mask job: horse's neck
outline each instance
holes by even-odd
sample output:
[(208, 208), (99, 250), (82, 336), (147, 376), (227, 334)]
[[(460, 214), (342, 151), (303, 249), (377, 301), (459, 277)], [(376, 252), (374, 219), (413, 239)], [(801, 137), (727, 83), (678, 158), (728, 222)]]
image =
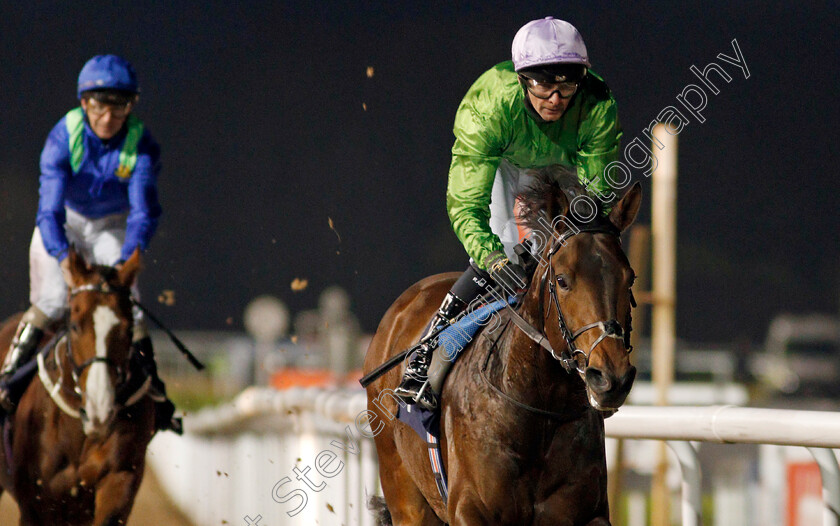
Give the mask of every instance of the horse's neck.
[[(500, 359), (501, 363), (503, 386), (520, 400), (535, 407), (555, 411), (565, 408), (571, 409), (570, 405), (583, 405), (587, 403), (582, 383), (577, 375), (567, 373), (559, 361), (555, 360), (550, 354), (527, 336), (522, 330), (512, 327), (507, 336), (507, 345), (501, 345)], [(525, 320), (541, 333), (546, 334), (545, 317), (548, 312), (547, 304), (540, 308), (541, 294), (539, 283), (535, 276), (532, 286), (523, 299), (519, 313)], [(554, 348), (557, 355), (564, 350), (565, 344), (559, 348)]]

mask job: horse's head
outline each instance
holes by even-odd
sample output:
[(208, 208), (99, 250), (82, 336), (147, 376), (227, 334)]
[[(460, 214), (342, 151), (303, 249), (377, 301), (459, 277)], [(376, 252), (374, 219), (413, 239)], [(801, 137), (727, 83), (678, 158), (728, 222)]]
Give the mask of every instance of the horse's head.
[(68, 341), (76, 389), (82, 397), (81, 403), (85, 434), (102, 429), (109, 424), (115, 414), (115, 389), (125, 379), (131, 346), (133, 321), (130, 289), (140, 268), (139, 250), (118, 269), (110, 267), (89, 265), (72, 248), (69, 255), (69, 273), (67, 277), (69, 289)]
[[(586, 386), (590, 403), (596, 409), (607, 411), (621, 407), (632, 386), (636, 372), (629, 359), (630, 318), (634, 273), (622, 249), (619, 234), (632, 224), (638, 211), (641, 198), (640, 184), (636, 183), (612, 209), (607, 218), (590, 206), (598, 199), (574, 200), (576, 196), (586, 193), (575, 181), (574, 175), (555, 166), (535, 172), (534, 184), (519, 197), (522, 203), (520, 220), (529, 227), (542, 255), (541, 262), (535, 274), (531, 292), (539, 299), (547, 336), (553, 348), (568, 350)], [(579, 216), (592, 216), (589, 222), (580, 221)], [(575, 206), (576, 214), (570, 213), (570, 206)]]

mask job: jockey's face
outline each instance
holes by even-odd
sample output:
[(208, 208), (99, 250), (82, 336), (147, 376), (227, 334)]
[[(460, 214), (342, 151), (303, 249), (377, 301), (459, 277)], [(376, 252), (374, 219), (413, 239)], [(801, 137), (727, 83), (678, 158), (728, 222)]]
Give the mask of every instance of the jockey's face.
[(89, 124), (93, 132), (102, 140), (108, 140), (114, 137), (120, 130), (124, 124), (131, 110), (131, 104), (123, 105), (119, 106), (100, 102), (94, 99), (82, 98), (81, 105), (87, 116)]
[(561, 98), (559, 91), (554, 91), (548, 99), (541, 99), (533, 95), (530, 90), (525, 90), (533, 108), (540, 116), (545, 121), (550, 122), (557, 121), (562, 117), (572, 98)]

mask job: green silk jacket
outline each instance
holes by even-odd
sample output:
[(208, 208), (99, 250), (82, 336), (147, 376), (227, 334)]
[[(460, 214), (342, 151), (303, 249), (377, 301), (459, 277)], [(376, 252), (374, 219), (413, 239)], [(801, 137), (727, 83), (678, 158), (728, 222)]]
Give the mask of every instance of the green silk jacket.
[(622, 132), (617, 115), (616, 102), (604, 81), (590, 70), (560, 120), (553, 122), (538, 122), (533, 109), (526, 107), (525, 90), (520, 84), (512, 63), (508, 61), (495, 66), (479, 77), (466, 94), (457, 111), (453, 130), (456, 140), (453, 146), (447, 193), (447, 209), (454, 231), (469, 255), (482, 269), (488, 255), (495, 251), (504, 251), (501, 241), (489, 227), (491, 193), (497, 168), (503, 159), (522, 170), (557, 164), (575, 167), (580, 182), (594, 192), (609, 195), (610, 189), (603, 175), (604, 167), (617, 159)]

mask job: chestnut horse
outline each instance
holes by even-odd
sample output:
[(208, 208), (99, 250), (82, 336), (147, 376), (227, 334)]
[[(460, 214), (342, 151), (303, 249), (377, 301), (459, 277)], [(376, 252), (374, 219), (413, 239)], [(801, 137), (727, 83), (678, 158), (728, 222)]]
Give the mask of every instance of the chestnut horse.
[[(449, 485), (448, 502), (443, 502), (435, 483), (425, 442), (408, 426), (395, 419), (398, 402), (391, 390), (399, 383), (401, 371), (397, 367), (367, 387), (369, 416), (378, 454), (384, 499), (371, 501), (371, 508), (378, 512), (380, 523), (398, 526), (469, 525), (609, 526), (603, 419), (622, 405), (633, 383), (636, 369), (629, 363), (629, 328), (634, 274), (620, 244), (619, 234), (633, 222), (640, 206), (641, 191), (638, 183), (613, 207), (609, 215), (579, 228), (566, 221), (572, 196), (584, 190), (560, 184), (551, 170), (542, 170), (529, 190), (519, 197), (524, 209), (519, 219), (547, 241), (541, 248), (541, 262), (518, 308), (518, 314), (547, 339), (552, 349), (574, 357), (576, 366), (568, 368), (513, 324), (486, 326), (463, 351), (443, 386), (441, 400), (441, 450)], [(367, 351), (365, 373), (415, 342), (458, 275), (451, 273), (427, 277), (406, 290), (387, 311)], [(501, 321), (511, 316), (502, 310)]]
[[(142, 395), (149, 384), (125, 394), (123, 388), (138, 381), (132, 381), (129, 365), (133, 322), (130, 288), (139, 270), (139, 251), (118, 269), (88, 265), (72, 249), (69, 256), (72, 279), (69, 294), (69, 313), (65, 322), (67, 331), (45, 356), (39, 354), (39, 378), (32, 380), (4, 429), (4, 454), (0, 454), (0, 485), (14, 497), (20, 509), (20, 525), (80, 525), (113, 526), (126, 524), (143, 475), (146, 449), (155, 432), (153, 400)], [(0, 332), (0, 352), (7, 352), (20, 315), (6, 321)]]

